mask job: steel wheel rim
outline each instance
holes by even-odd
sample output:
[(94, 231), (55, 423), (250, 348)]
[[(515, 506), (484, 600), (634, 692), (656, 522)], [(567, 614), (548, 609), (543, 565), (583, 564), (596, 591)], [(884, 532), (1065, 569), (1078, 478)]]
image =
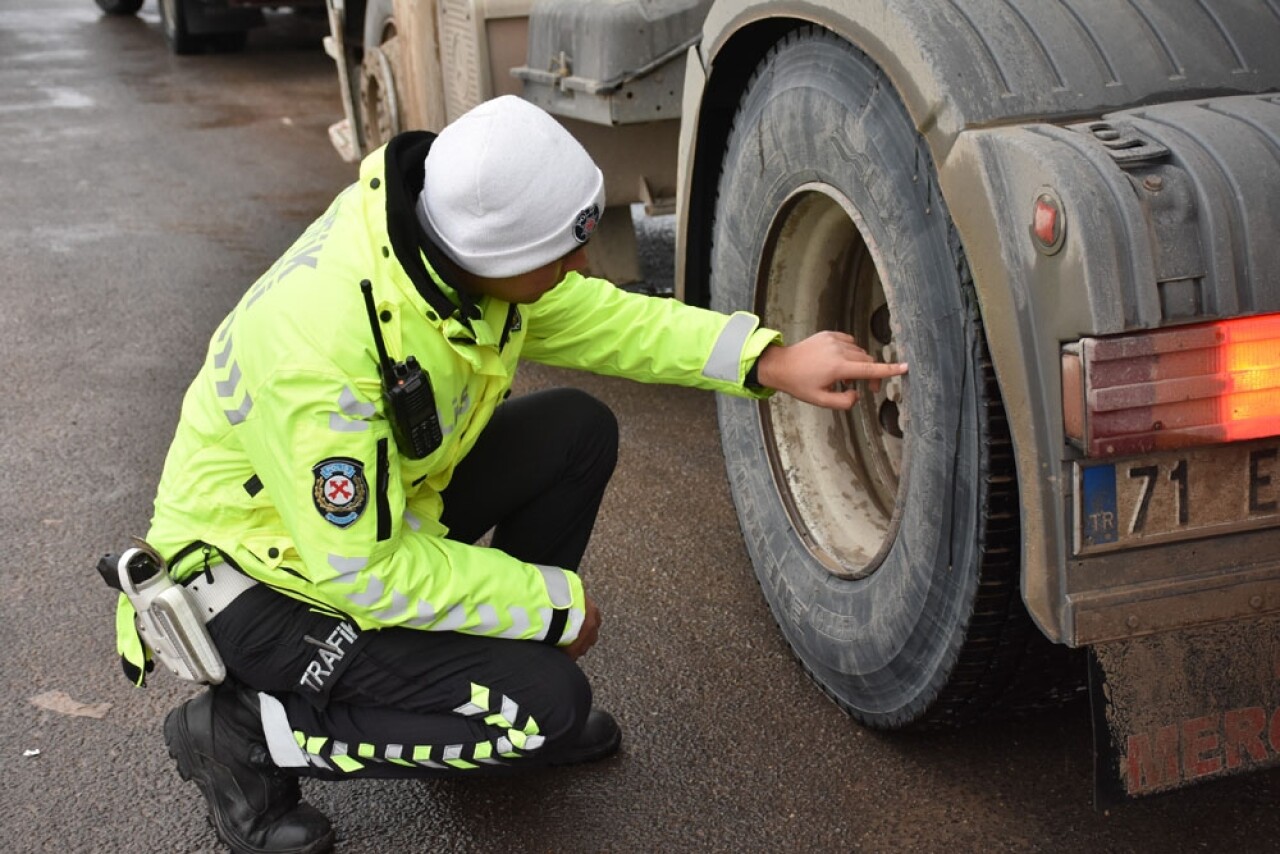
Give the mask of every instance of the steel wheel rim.
[(388, 52), (395, 50), (395, 30), (390, 30), (381, 46), (368, 49), (361, 67), (361, 103), (368, 141), (371, 147), (383, 144), (400, 132), (400, 119), (393, 79), (393, 73)]
[[(897, 377), (873, 392), (867, 383), (858, 383), (859, 399), (850, 413), (826, 410), (779, 395), (762, 404), (761, 422), (774, 482), (794, 528), (811, 554), (832, 574), (846, 578), (864, 578), (875, 572), (895, 539), (906, 478), (907, 446), (903, 433), (907, 418), (906, 383)], [(881, 274), (884, 267), (855, 206), (844, 194), (827, 184), (807, 184), (794, 190), (778, 209), (769, 228), (757, 274), (757, 309), (766, 325), (780, 330), (790, 344), (824, 328), (847, 332), (877, 360), (898, 361), (904, 356), (893, 334), (892, 293)]]

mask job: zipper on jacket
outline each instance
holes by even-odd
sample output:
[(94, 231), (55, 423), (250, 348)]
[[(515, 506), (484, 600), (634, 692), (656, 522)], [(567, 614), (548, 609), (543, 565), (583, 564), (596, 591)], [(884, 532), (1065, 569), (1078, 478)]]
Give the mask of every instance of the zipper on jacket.
[(520, 329), (520, 315), (516, 304), (512, 303), (509, 307), (508, 313), (500, 339), (498, 347), (499, 353), (503, 350), (508, 342), (512, 332)]

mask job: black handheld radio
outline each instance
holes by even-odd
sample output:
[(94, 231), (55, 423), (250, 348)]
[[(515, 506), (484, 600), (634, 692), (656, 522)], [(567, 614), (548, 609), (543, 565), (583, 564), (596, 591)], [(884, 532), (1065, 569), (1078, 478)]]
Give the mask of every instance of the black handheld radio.
[(412, 459), (424, 459), (442, 444), (442, 432), (429, 375), (421, 367), (415, 357), (411, 355), (403, 362), (392, 362), (386, 350), (374, 304), (371, 281), (363, 280), (361, 285), (369, 320), (377, 350), (387, 416), (390, 421), (397, 446), (403, 455)]

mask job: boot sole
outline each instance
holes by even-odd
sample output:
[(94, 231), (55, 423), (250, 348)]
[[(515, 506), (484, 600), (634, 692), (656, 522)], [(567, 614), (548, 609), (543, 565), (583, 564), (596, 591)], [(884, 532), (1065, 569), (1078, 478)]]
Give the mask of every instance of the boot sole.
[(170, 757), (175, 761), (179, 775), (182, 780), (196, 783), (209, 806), (211, 824), (218, 838), (237, 854), (323, 854), (332, 850), (336, 835), (332, 831), (309, 845), (300, 848), (286, 849), (262, 849), (246, 846), (234, 840), (232, 836), (223, 826), (221, 812), (211, 806), (217, 801), (212, 782), (206, 774), (197, 771), (197, 765), (182, 705), (168, 713), (163, 726), (164, 736)]

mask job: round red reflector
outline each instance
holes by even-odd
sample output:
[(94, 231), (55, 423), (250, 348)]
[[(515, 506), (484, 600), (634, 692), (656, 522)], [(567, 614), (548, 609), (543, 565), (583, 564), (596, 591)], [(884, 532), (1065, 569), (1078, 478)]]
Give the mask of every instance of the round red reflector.
[(1040, 192), (1035, 202), (1030, 232), (1037, 249), (1047, 255), (1052, 255), (1059, 251), (1063, 243), (1065, 235), (1065, 216), (1061, 204), (1056, 195), (1050, 192)]

